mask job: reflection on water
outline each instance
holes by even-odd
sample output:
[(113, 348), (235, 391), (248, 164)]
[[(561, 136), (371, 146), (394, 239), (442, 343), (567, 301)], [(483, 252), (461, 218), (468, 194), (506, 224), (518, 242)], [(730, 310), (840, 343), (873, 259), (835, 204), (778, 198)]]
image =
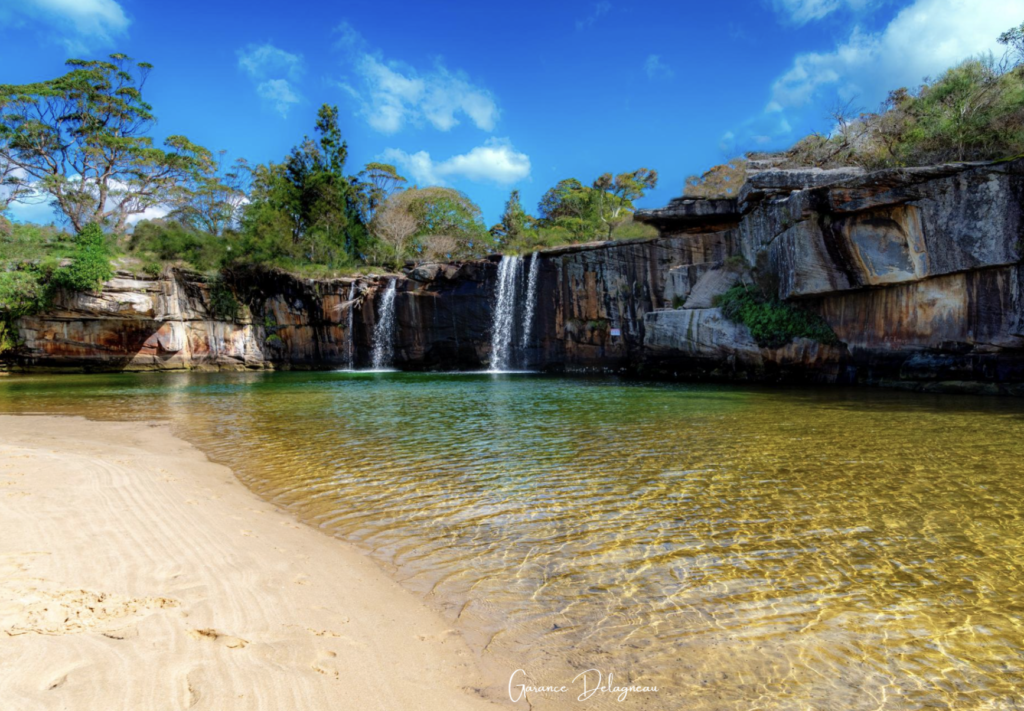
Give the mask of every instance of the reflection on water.
[[(235, 470), (250, 487), (314, 524), (367, 549), (406, 585), (439, 607), (488, 658), (528, 670), (533, 684), (561, 685), (587, 667), (615, 672), (616, 682), (658, 685), (658, 695), (631, 696), (625, 705), (595, 696), (585, 708), (796, 709), (1014, 708), (1024, 684), (1024, 471), (1024, 402), (854, 391), (777, 391), (511, 376), (326, 373), (284, 374), (140, 375), (9, 378), (0, 382), (0, 411), (75, 413), (104, 418), (171, 419), (180, 434)], [(531, 697), (537, 709), (567, 700)]]

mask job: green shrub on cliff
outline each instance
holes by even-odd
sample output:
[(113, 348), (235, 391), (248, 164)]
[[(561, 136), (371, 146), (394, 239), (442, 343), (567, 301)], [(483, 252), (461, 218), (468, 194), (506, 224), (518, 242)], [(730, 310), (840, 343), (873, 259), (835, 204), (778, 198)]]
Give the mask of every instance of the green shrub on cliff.
[(54, 286), (78, 292), (96, 290), (107, 280), (113, 277), (113, 270), (110, 263), (113, 253), (101, 228), (94, 223), (85, 226), (75, 239), (75, 244), (71, 264), (53, 271), (51, 282)]
[(38, 312), (46, 308), (50, 301), (51, 290), (46, 281), (46, 268), (42, 268), (38, 265), (24, 265), (23, 268), (13, 268), (0, 273), (0, 357), (17, 347), (17, 330), (14, 323), (18, 318)]
[(210, 310), (215, 319), (226, 321), (233, 321), (238, 318), (241, 308), (240, 304), (231, 288), (219, 275), (210, 284)]
[(48, 305), (50, 297), (43, 271), (30, 267), (24, 269), (7, 271), (0, 274), (0, 313), (10, 318), (14, 318), (38, 312)]
[(71, 234), (50, 225), (40, 225), (20, 223), (7, 223), (7, 229), (0, 230), (0, 265), (8, 266), (36, 262), (44, 259), (70, 257), (74, 249), (74, 238)]
[(721, 308), (723, 315), (729, 320), (746, 326), (760, 347), (779, 348), (799, 337), (812, 339), (825, 344), (836, 344), (838, 340), (834, 332), (820, 316), (779, 300), (766, 298), (751, 286), (737, 284), (715, 300), (715, 305)]
[(130, 252), (146, 262), (183, 262), (197, 271), (214, 271), (220, 268), (229, 254), (228, 248), (231, 240), (231, 235), (219, 236), (173, 220), (149, 220), (137, 223), (128, 244)]
[[(20, 250), (21, 259), (12, 259), (10, 251), (4, 254), (7, 258), (0, 262), (0, 313), (0, 356), (16, 348), (14, 322), (21, 317), (38, 313), (49, 307), (56, 287), (75, 291), (93, 291), (114, 274), (110, 262), (113, 253), (101, 228), (96, 225), (87, 225), (69, 247), (63, 243), (57, 252), (70, 257), (70, 263), (60, 267), (60, 258), (47, 253), (44, 242), (37, 242), (30, 252)], [(52, 234), (48, 228), (35, 228), (33, 235)], [(35, 259), (24, 259), (30, 253)]]

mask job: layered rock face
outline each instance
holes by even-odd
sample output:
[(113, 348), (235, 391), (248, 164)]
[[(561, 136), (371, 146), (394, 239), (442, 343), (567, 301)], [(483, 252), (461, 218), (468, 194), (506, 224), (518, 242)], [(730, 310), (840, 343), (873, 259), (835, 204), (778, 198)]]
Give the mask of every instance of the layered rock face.
[[(19, 332), (24, 345), (17, 359), (20, 366), (36, 369), (117, 370), (256, 369), (275, 366), (319, 367), (346, 363), (348, 293), (350, 284), (343, 281), (306, 283), (284, 276), (266, 275), (247, 285), (254, 306), (240, 305), (236, 318), (214, 317), (210, 284), (199, 275), (173, 270), (153, 280), (141, 280), (124, 273), (106, 283), (99, 294), (59, 293), (53, 308), (45, 314), (20, 319)], [(360, 284), (361, 295), (369, 291), (368, 285)]]
[[(664, 209), (637, 212), (637, 218), (657, 226), (661, 236), (652, 240), (592, 243), (538, 252), (533, 323), (516, 325), (514, 364), (559, 371), (605, 371), (711, 379), (887, 384), (918, 389), (963, 389), (987, 392), (1024, 392), (1024, 208), (1024, 160), (999, 163), (956, 165), (866, 173), (861, 170), (767, 170), (753, 173), (734, 200), (675, 199)], [(366, 367), (386, 283), (396, 279), (394, 367), (409, 369), (478, 369), (491, 362), (491, 333), (500, 255), (476, 262), (411, 266), (394, 276), (311, 281), (278, 273), (236, 276), (230, 284), (242, 306), (236, 319), (214, 318), (210, 286), (203, 278), (175, 270), (151, 281), (119, 275), (98, 294), (62, 295), (51, 312), (19, 322), (24, 347), (17, 362), (24, 367), (111, 369)], [(780, 348), (760, 347), (746, 327), (726, 319), (716, 305), (716, 298), (738, 282), (755, 283), (763, 293), (822, 316), (839, 339), (832, 346), (798, 338)], [(526, 270), (521, 267), (514, 296), (521, 311), (528, 299)]]
[[(778, 298), (820, 314), (836, 333), (842, 347), (815, 347), (799, 339), (783, 349), (752, 348), (745, 328), (721, 324), (720, 314), (703, 301), (675, 311), (647, 314), (644, 356), (648, 367), (771, 379), (783, 377), (835, 382), (867, 382), (921, 389), (968, 389), (997, 392), (1017, 391), (1024, 378), (1024, 286), (1021, 258), (1024, 247), (1024, 160), (1001, 163), (954, 165), (864, 173), (860, 171), (769, 171), (751, 176), (734, 203), (738, 239), (732, 260), (744, 263)], [(700, 202), (680, 201), (667, 209), (640, 214), (666, 231), (689, 228)], [(705, 279), (717, 267), (692, 265), (681, 283), (697, 295), (693, 274), (706, 268)]]

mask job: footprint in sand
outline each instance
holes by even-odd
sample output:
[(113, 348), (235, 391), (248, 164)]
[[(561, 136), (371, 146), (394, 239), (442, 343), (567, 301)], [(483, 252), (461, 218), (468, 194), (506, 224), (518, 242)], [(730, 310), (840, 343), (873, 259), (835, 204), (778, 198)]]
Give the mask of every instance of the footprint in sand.
[(239, 637), (228, 635), (213, 629), (194, 629), (189, 631), (190, 636), (196, 639), (207, 639), (228, 648), (237, 649), (244, 648), (249, 644), (248, 640), (243, 639)]
[(321, 651), (316, 659), (311, 666), (313, 670), (321, 674), (338, 679), (342, 669), (336, 653), (331, 651)]

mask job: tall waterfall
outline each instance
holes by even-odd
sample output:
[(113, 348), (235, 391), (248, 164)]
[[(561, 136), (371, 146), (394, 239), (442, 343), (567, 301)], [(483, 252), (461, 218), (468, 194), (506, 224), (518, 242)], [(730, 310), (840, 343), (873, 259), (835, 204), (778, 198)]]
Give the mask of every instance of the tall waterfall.
[(507, 255), (502, 257), (498, 267), (497, 293), (492, 322), (490, 372), (499, 372), (508, 370), (511, 362), (515, 336), (516, 317), (516, 290), (521, 261), (518, 256)]
[(394, 325), (396, 285), (398, 279), (392, 279), (382, 297), (373, 336), (372, 363), (373, 370), (383, 370), (391, 367), (394, 353)]
[(347, 298), (348, 306), (346, 340), (345, 350), (346, 354), (347, 370), (354, 370), (354, 358), (355, 354), (354, 347), (354, 310), (355, 306), (354, 301), (356, 290), (356, 282), (353, 281), (348, 292)]
[(521, 340), (521, 348), (524, 368), (528, 365), (526, 359), (531, 337), (537, 297), (537, 280), (539, 268), (539, 257), (537, 252), (533, 252), (530, 256), (524, 309), (523, 314)]

